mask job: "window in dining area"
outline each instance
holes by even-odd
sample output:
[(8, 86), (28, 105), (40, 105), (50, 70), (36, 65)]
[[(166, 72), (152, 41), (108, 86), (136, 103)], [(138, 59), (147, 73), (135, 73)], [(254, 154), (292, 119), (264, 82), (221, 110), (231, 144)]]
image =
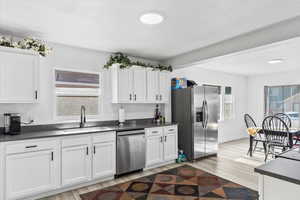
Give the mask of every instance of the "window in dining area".
[(300, 85), (290, 85), (286, 86), (265, 86), (265, 116), (272, 115), (273, 115), (277, 113), (284, 113), (288, 115), (292, 121), (292, 127), (300, 127), (299, 119), (300, 107)]

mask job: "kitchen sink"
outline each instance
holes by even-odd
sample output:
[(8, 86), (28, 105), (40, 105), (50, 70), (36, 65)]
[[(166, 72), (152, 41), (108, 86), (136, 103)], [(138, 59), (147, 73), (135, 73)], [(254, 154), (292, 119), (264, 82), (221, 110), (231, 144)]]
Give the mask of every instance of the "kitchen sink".
[(109, 127), (88, 127), (86, 128), (77, 128), (64, 130), (62, 131), (66, 134), (73, 134), (88, 133), (108, 131), (112, 131), (113, 129)]

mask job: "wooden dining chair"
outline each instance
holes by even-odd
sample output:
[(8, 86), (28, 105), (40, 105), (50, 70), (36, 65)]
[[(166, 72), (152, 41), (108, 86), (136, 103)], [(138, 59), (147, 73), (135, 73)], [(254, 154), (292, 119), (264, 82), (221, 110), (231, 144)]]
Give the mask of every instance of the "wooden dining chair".
[(287, 114), (283, 113), (278, 113), (273, 116), (278, 117), (284, 121), (289, 128), (293, 127), (292, 126), (292, 122), (291, 119)]
[[(280, 118), (286, 123), (289, 128), (293, 127), (292, 126), (292, 121), (291, 119), (287, 114), (283, 113), (278, 113), (273, 116), (275, 116)], [(300, 136), (296, 135), (292, 137), (295, 142), (294, 141), (294, 145), (298, 145), (297, 144), (300, 140)]]
[(289, 132), (289, 128), (287, 124), (281, 118), (274, 116), (268, 116), (263, 120), (262, 127), (264, 133), (266, 138), (267, 150), (265, 154), (265, 162), (267, 159), (269, 154), (272, 154), (273, 157), (276, 153), (274, 148), (281, 148), (282, 152), (286, 150), (287, 149), (292, 147), (292, 143), (291, 136)]
[[(253, 138), (253, 142), (255, 142), (254, 147), (252, 151), (252, 153), (256, 150), (257, 146), (257, 144), (261, 142), (262, 143), (264, 148), (264, 152), (266, 153), (266, 148), (265, 141), (266, 143), (265, 136), (259, 132), (254, 136), (252, 136)], [(253, 118), (248, 114), (244, 114), (244, 119), (247, 129), (250, 128), (257, 128), (257, 126)], [(247, 154), (249, 154), (251, 150), (251, 148), (250, 146)]]

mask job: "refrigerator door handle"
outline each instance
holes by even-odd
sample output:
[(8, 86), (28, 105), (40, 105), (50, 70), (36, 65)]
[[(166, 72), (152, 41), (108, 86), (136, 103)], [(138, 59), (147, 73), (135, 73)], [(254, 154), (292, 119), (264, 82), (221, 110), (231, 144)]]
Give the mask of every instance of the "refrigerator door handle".
[(208, 120), (208, 116), (209, 118), (208, 113), (208, 107), (206, 99), (205, 102), (205, 114), (206, 114), (205, 118), (206, 116), (205, 121), (205, 127), (203, 128), (207, 128)]
[(206, 101), (203, 101), (202, 106), (202, 127), (205, 128), (205, 123), (206, 119), (205, 121), (206, 115), (205, 102)]

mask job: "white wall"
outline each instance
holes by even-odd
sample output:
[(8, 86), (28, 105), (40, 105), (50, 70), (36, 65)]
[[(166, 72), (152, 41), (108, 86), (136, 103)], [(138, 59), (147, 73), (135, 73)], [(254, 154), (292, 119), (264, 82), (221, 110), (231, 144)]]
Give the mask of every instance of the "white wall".
[(257, 122), (259, 125), (262, 123), (264, 116), (264, 86), (290, 85), (299, 84), (300, 84), (300, 80), (299, 76), (300, 72), (300, 68), (299, 70), (286, 72), (275, 73), (263, 75), (259, 75), (253, 76), (248, 77), (248, 113), (253, 116), (253, 117)]
[[(35, 121), (35, 124), (40, 124), (61, 122), (63, 121), (57, 121), (54, 117), (54, 108), (55, 108), (53, 84), (53, 68), (67, 68), (81, 70), (88, 70), (98, 72), (103, 70), (103, 66), (109, 58), (110, 53), (101, 52), (57, 44), (50, 43), (49, 46), (53, 47), (53, 52), (48, 57), (40, 59), (40, 100), (38, 104), (0, 104), (0, 127), (3, 123), (3, 113), (8, 112), (16, 112), (21, 113), (23, 120), (27, 120), (32, 117)], [(102, 76), (103, 90), (102, 115), (96, 120), (117, 120), (118, 112), (117, 112), (119, 106), (111, 104), (111, 88), (110, 90), (111, 81), (108, 72), (103, 71)], [(138, 118), (149, 118), (153, 116), (155, 105), (145, 105), (124, 105), (127, 119)], [(157, 62), (144, 60), (145, 61), (155, 63)]]
[(194, 66), (185, 68), (175, 70), (172, 74), (173, 77), (185, 77), (188, 79), (196, 81), (199, 85), (206, 84), (210, 84), (224, 86), (231, 86), (232, 90), (235, 100), (235, 118), (230, 120), (223, 121), (219, 123), (219, 143), (221, 143), (241, 138), (246, 137), (245, 127), (243, 119), (243, 115), (247, 110), (247, 78), (243, 76), (229, 74), (200, 68), (201, 67)]

